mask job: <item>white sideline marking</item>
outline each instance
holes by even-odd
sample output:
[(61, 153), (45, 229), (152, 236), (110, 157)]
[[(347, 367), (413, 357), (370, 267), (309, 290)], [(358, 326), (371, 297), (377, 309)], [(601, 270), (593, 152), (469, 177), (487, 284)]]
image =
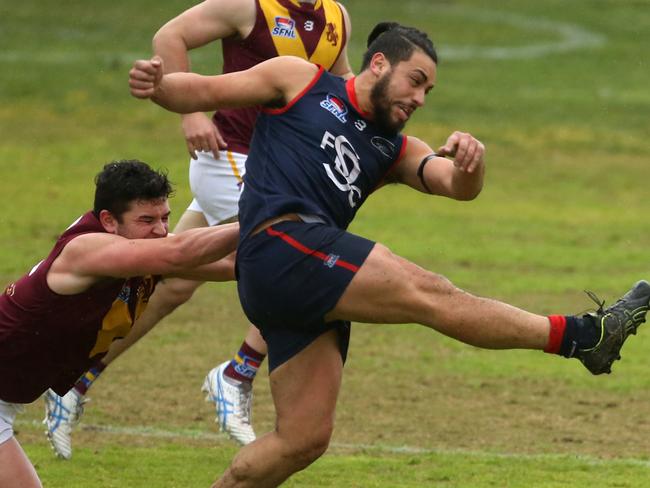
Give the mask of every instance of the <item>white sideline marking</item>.
[[(604, 459), (586, 455), (556, 454), (536, 454), (504, 453), (474, 450), (425, 448), (410, 446), (394, 446), (382, 444), (361, 444), (332, 442), (329, 447), (337, 450), (360, 451), (367, 451), (392, 454), (400, 454), (423, 455), (429, 454), (452, 455), (460, 455), (481, 458), (494, 458), (528, 460), (561, 460), (570, 458), (591, 465), (603, 465), (622, 464), (650, 468), (650, 461), (631, 458), (622, 458)], [(203, 440), (223, 441), (228, 439), (226, 435), (191, 429), (168, 430), (153, 427), (139, 426), (122, 426), (85, 424), (81, 423), (77, 429), (87, 432), (100, 432), (109, 434), (145, 437), (160, 439), (172, 439)], [(27, 425), (39, 427), (43, 426), (42, 422), (35, 420), (30, 421), (16, 420), (16, 425)]]
[[(559, 37), (558, 41), (548, 41), (528, 44), (521, 46), (461, 46), (445, 45), (440, 48), (441, 59), (459, 60), (480, 59), (502, 60), (507, 59), (521, 59), (538, 58), (552, 54), (597, 47), (606, 43), (606, 36), (588, 30), (576, 24), (526, 16), (508, 12), (480, 9), (472, 7), (429, 5), (428, 9), (435, 14), (443, 11), (460, 17), (462, 21), (469, 19), (491, 24), (504, 24), (514, 28), (522, 29), (532, 33), (538, 32), (551, 33)], [(409, 5), (412, 13), (421, 15), (422, 5)]]
[[(526, 16), (507, 12), (455, 6), (407, 4), (406, 8), (414, 15), (422, 15), (422, 8), (428, 8), (435, 16), (442, 12), (459, 17), (461, 22), (471, 18), (480, 23), (501, 24), (531, 32), (551, 33), (557, 36), (558, 40), (515, 46), (487, 46), (467, 45), (463, 46), (445, 45), (440, 48), (441, 60), (461, 60), (480, 59), (501, 60), (539, 58), (553, 54), (602, 46), (606, 41), (606, 36), (592, 32), (576, 24)], [(147, 57), (148, 53), (100, 51), (82, 52), (69, 50), (53, 51), (42, 50), (39, 52), (2, 50), (0, 54), (0, 62), (33, 62), (45, 64), (70, 64), (86, 62), (103, 65), (114, 65), (118, 68), (125, 64), (130, 66), (135, 59)], [(214, 53), (200, 50), (192, 53), (192, 60), (208, 61), (214, 58)]]

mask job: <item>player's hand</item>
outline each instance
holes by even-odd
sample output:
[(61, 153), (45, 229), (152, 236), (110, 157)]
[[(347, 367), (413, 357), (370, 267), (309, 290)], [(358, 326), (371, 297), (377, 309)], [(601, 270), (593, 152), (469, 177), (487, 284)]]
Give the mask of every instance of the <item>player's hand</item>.
[(143, 99), (151, 98), (160, 84), (163, 74), (163, 61), (159, 56), (155, 56), (149, 60), (137, 60), (129, 72), (129, 85), (132, 96)]
[(452, 158), (455, 167), (464, 172), (471, 173), (484, 166), (485, 146), (470, 134), (456, 131), (449, 136), (445, 144), (437, 149), (436, 153), (440, 156), (448, 156)]
[(227, 144), (223, 138), (215, 125), (205, 114), (199, 112), (195, 113), (182, 115), (182, 127), (185, 137), (188, 151), (192, 159), (197, 159), (196, 151), (211, 151), (216, 159), (219, 159), (219, 150), (227, 148)]

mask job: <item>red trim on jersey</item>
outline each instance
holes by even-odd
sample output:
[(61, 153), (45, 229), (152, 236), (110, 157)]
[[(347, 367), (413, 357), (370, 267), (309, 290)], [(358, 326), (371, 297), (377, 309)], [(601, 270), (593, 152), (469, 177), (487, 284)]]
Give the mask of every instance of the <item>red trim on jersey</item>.
[[(313, 256), (323, 261), (327, 261), (330, 255), (328, 255), (320, 251), (314, 250), (304, 245), (283, 232), (274, 230), (271, 226), (265, 229), (268, 235), (275, 237), (279, 237), (287, 243), (302, 253)], [(359, 269), (359, 267), (341, 259), (337, 259), (334, 264), (334, 265), (342, 267), (356, 273)]]
[(325, 70), (323, 66), (316, 65), (319, 69), (316, 74), (307, 86), (290, 101), (286, 105), (282, 107), (277, 109), (271, 108), (267, 108), (263, 107), (262, 111), (268, 114), (281, 114), (287, 111), (301, 98), (308, 92), (321, 77)]
[(371, 119), (371, 114), (362, 110), (359, 105), (354, 86), (354, 81), (357, 77), (352, 77), (346, 81), (346, 91), (350, 102), (353, 106), (364, 118)]
[(544, 349), (544, 352), (557, 354), (560, 350), (566, 327), (566, 317), (558, 315), (548, 316), (550, 326), (549, 339), (547, 345)]

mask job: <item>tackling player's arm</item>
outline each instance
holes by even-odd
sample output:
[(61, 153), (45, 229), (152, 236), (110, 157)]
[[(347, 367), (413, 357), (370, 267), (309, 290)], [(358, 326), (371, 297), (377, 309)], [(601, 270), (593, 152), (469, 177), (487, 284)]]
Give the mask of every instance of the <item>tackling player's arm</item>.
[[(60, 294), (76, 294), (86, 290), (96, 283), (108, 277), (119, 278), (152, 275), (158, 275), (208, 279), (216, 281), (228, 280), (232, 275), (228, 268), (233, 266), (233, 260), (231, 256), (238, 243), (239, 231), (238, 223), (189, 230), (178, 234), (160, 238), (130, 239), (111, 233), (92, 233), (80, 235), (69, 242), (52, 264), (47, 277), (48, 284), (52, 290)], [(227, 256), (228, 260), (218, 264), (213, 263)]]
[(281, 56), (266, 61), (243, 71), (214, 76), (204, 76), (192, 73), (172, 73), (163, 75), (164, 69), (162, 60), (156, 56), (150, 60), (137, 60), (130, 72), (129, 82), (131, 94), (137, 98), (151, 98), (154, 102), (171, 111), (181, 113), (215, 110), (221, 108), (234, 108), (261, 105), (280, 106), (285, 105), (304, 90), (314, 78), (319, 69), (316, 65), (297, 57), (289, 56)]
[(472, 200), (480, 193), (483, 185), (485, 166), (484, 158), (485, 150), (484, 145), (470, 134), (456, 131), (448, 138), (446, 143), (435, 151), (424, 142), (414, 137), (408, 137), (406, 151), (387, 179), (389, 181), (403, 183), (422, 192), (444, 196), (459, 200)]

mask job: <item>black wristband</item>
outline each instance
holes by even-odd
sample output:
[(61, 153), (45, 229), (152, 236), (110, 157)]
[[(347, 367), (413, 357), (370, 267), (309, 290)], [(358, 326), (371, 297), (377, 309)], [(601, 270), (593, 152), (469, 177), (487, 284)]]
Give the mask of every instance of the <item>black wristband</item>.
[(426, 183), (424, 177), (424, 169), (427, 163), (432, 159), (438, 157), (436, 153), (432, 153), (424, 157), (421, 162), (419, 166), (417, 171), (417, 175), (426, 191), (431, 194), (432, 193), (430, 189)]

